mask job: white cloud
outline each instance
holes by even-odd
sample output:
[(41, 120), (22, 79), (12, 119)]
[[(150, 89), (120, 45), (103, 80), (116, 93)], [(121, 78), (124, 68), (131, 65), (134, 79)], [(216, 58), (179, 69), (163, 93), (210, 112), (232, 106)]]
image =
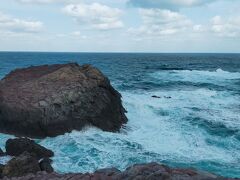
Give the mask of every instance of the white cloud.
[(157, 36), (159, 37), (179, 33), (192, 26), (192, 22), (186, 17), (183, 15), (179, 13), (168, 10), (154, 9), (140, 9), (140, 14), (143, 20), (143, 25), (138, 28), (133, 28), (129, 29), (129, 32), (136, 35), (141, 36)]
[(68, 15), (72, 16), (73, 17), (80, 23), (85, 23), (96, 29), (100, 30), (104, 30), (115, 29), (120, 28), (124, 26), (122, 21), (120, 19), (122, 12), (120, 9), (116, 8), (112, 8), (108, 6), (97, 3), (92, 3), (94, 4), (70, 4), (64, 7), (63, 11)]
[(76, 3), (89, 2), (87, 3), (97, 2), (101, 2), (103, 4), (112, 4), (112, 3), (116, 5), (118, 4), (119, 6), (119, 4), (123, 5), (127, 3), (129, 1), (127, 0), (121, 0), (117, 1), (107, 0), (98, 0), (100, 1), (94, 0), (13, 0), (16, 2), (24, 4), (49, 4), (53, 3), (57, 4), (62, 3), (60, 4), (66, 3), (64, 4)]
[(14, 0), (20, 3), (33, 4), (46, 4), (50, 3), (59, 2), (60, 1), (61, 2), (64, 0)]
[(155, 8), (168, 9), (175, 10), (179, 8), (186, 7), (190, 7), (197, 6), (205, 4), (216, 1), (217, 0), (129, 0), (129, 4), (140, 7), (147, 8)]
[(211, 31), (218, 35), (218, 36), (229, 37), (235, 37), (240, 36), (240, 16), (236, 17), (233, 17), (223, 18), (220, 16), (216, 16), (211, 19)]
[(85, 39), (89, 38), (85, 35), (84, 35), (79, 31), (74, 31), (70, 33), (59, 33), (55, 35), (57, 38), (68, 38), (81, 39)]
[(193, 26), (193, 31), (197, 33), (201, 33), (206, 31), (206, 27), (205, 26), (200, 24), (197, 24)]
[(4, 14), (0, 12), (0, 30), (4, 31), (17, 32), (22, 32), (33, 33), (41, 31), (43, 27), (43, 23), (39, 21), (32, 21), (24, 20), (16, 18), (14, 18), (10, 16)]
[(78, 37), (76, 38), (86, 39), (87, 37), (88, 36), (84, 35), (79, 31), (75, 31), (71, 33), (71, 36)]
[(72, 32), (72, 35), (75, 36), (80, 36), (81, 34), (81, 32), (79, 31), (76, 31)]

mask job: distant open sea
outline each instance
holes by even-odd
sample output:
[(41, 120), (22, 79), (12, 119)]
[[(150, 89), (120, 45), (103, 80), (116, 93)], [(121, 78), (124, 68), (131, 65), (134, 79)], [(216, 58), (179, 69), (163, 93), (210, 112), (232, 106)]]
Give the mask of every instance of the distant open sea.
[[(89, 128), (81, 132), (74, 131), (71, 133), (56, 137), (36, 141), (55, 152), (53, 167), (59, 172), (90, 172), (100, 168), (110, 167), (114, 166), (122, 170), (135, 163), (157, 162), (166, 164), (175, 167), (192, 167), (229, 177), (240, 177), (240, 54), (146, 54), (124, 53), (45, 53), (15, 52), (0, 52), (0, 79), (13, 69), (36, 65), (61, 63), (76, 62), (80, 64), (91, 64), (99, 68), (110, 79), (113, 86), (122, 94), (124, 107), (127, 108), (129, 121), (125, 129), (118, 133), (103, 132), (95, 128)], [(12, 136), (0, 134), (0, 147), (4, 149), (5, 141)], [(153, 94), (162, 98), (152, 98)], [(0, 159), (0, 163), (6, 160)]]

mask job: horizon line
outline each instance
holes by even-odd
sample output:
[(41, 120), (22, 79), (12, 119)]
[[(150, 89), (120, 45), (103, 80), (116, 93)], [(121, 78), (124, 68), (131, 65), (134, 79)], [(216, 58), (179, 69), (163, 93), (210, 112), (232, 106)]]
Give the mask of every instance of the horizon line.
[(131, 51), (34, 51), (30, 50), (24, 51), (17, 51), (13, 50), (7, 51), (1, 51), (0, 49), (0, 53), (88, 53), (105, 54), (240, 54), (240, 52), (153, 52), (145, 52), (135, 51), (137, 52)]

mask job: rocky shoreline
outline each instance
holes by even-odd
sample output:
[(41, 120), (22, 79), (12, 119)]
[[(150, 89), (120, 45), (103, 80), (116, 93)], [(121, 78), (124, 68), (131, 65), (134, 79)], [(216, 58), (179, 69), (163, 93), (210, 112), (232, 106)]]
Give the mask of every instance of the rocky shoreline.
[(51, 165), (52, 161), (50, 158), (55, 155), (52, 151), (44, 147), (39, 145), (32, 140), (25, 138), (7, 139), (6, 146), (6, 153), (1, 155), (6, 155), (15, 156), (5, 165), (0, 165), (0, 177), (4, 180), (8, 180), (12, 179), (17, 180), (58, 180), (56, 179), (65, 180), (123, 180), (138, 180), (197, 180), (226, 180), (231, 178), (225, 178), (209, 173), (192, 169), (171, 168), (165, 165), (161, 165), (157, 163), (140, 164), (131, 166), (124, 171), (121, 171), (115, 168), (110, 168), (102, 169), (98, 170), (93, 173), (84, 173), (86, 174), (78, 173), (60, 174), (55, 172)]
[[(76, 130), (80, 130), (89, 125), (97, 127), (105, 131), (116, 132), (128, 121), (125, 115), (126, 112), (122, 105), (120, 93), (115, 90), (111, 85), (109, 79), (102, 74), (98, 69), (89, 65), (80, 66), (74, 63), (66, 64), (47, 65), (14, 70), (0, 81), (0, 132), (26, 137), (29, 138), (17, 138), (7, 140), (4, 153), (0, 148), (0, 156), (12, 156), (11, 160), (4, 165), (0, 163), (0, 178), (6, 180), (12, 179), (17, 180), (94, 180), (160, 180), (205, 180), (220, 179), (225, 180), (230, 178), (221, 177), (210, 173), (189, 169), (172, 168), (167, 166), (156, 163), (141, 164), (128, 167), (125, 171), (121, 171), (113, 167), (105, 169), (98, 170), (93, 173), (76, 173), (62, 174), (56, 173), (51, 165), (54, 152), (38, 144), (28, 137), (33, 137), (42, 138), (55, 136)], [(151, 96), (154, 98), (162, 98), (157, 96)], [(172, 97), (163, 97), (167, 99)]]

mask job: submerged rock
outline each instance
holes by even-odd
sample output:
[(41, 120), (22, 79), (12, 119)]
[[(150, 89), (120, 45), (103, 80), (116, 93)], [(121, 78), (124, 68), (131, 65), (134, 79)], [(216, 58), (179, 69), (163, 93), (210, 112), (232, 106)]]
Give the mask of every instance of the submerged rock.
[(161, 99), (160, 98), (162, 97), (154, 95), (150, 97), (155, 98)]
[(88, 65), (81, 66), (75, 63), (70, 64), (46, 65), (14, 70), (0, 81), (0, 132), (23, 136), (42, 138), (48, 136), (54, 136), (66, 133), (75, 129), (80, 130), (87, 125), (93, 125), (105, 131), (110, 131), (115, 132), (119, 130), (123, 124), (127, 122), (124, 109), (121, 103), (121, 95), (111, 86), (110, 82), (98, 69)]
[(49, 150), (42, 146), (34, 142), (34, 141), (27, 138), (17, 138), (15, 139), (8, 139), (6, 143), (6, 154), (12, 156), (18, 156), (24, 152), (27, 152), (35, 155), (37, 159), (46, 158), (46, 157), (50, 157), (54, 156), (54, 153), (50, 150)]
[[(80, 173), (58, 174), (54, 172), (53, 173), (39, 172), (36, 174), (29, 174), (25, 176), (17, 178), (15, 179), (18, 180), (70, 180), (68, 179), (75, 180), (230, 180), (230, 178), (226, 178), (220, 177), (216, 175), (204, 172), (200, 172), (195, 170), (189, 169), (176, 169), (155, 163), (150, 163), (148, 164), (135, 165), (126, 169), (126, 170), (122, 172), (115, 168), (98, 170), (94, 173), (90, 173), (82, 174)], [(6, 180), (9, 178), (5, 178)]]

